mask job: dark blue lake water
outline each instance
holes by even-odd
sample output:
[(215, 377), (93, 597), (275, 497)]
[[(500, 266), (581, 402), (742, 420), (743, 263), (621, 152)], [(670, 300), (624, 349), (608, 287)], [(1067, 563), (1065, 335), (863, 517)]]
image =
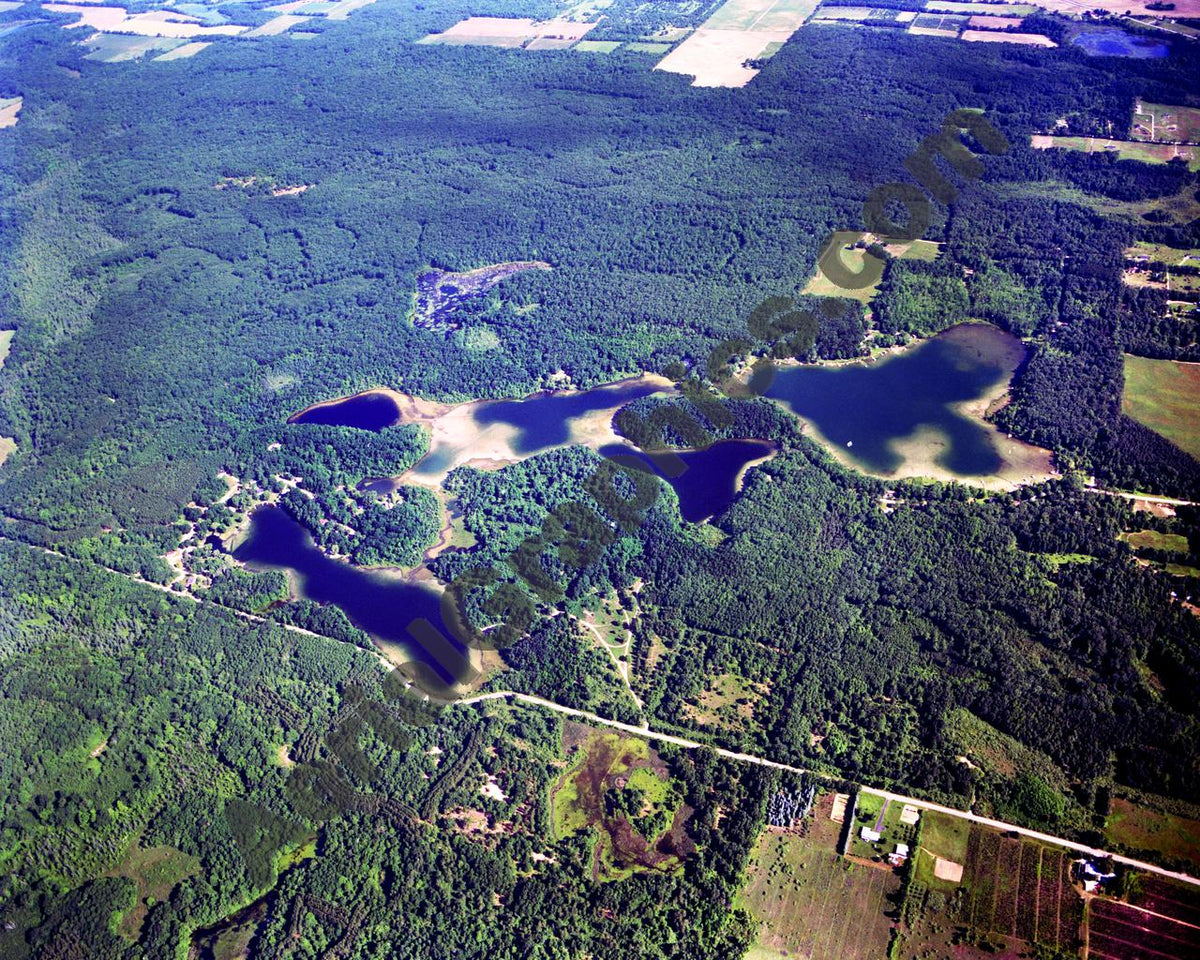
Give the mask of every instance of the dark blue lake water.
[(401, 412), (395, 400), (387, 394), (378, 392), (368, 392), (330, 403), (311, 407), (292, 416), (287, 422), (302, 424), (318, 424), (355, 427), (376, 432), (400, 422)]
[(1133, 34), (1116, 27), (1106, 27), (1101, 29), (1087, 30), (1076, 35), (1070, 42), (1082, 49), (1090, 56), (1101, 56), (1149, 59), (1166, 57), (1170, 51), (1169, 45), (1165, 42)]
[[(447, 684), (467, 674), (466, 650), (449, 639), (451, 635), (444, 625), (440, 611), (441, 595), (433, 588), (362, 569), (329, 558), (317, 547), (308, 532), (278, 507), (268, 506), (254, 511), (248, 535), (232, 556), (252, 569), (291, 570), (303, 597), (322, 603), (331, 603), (341, 608), (355, 625), (386, 645), (398, 644)], [(419, 639), (409, 630), (414, 621), (423, 619), (431, 624), (443, 638), (439, 643), (429, 631), (419, 632)]]
[(642, 462), (648, 470), (665, 479), (677, 493), (682, 517), (689, 522), (698, 522), (723, 511), (741, 491), (740, 477), (746, 465), (769, 456), (777, 450), (776, 444), (761, 440), (728, 440), (715, 443), (702, 450), (684, 451), (673, 455), (683, 470), (674, 477), (675, 469), (668, 467), (665, 473), (656, 460), (628, 444), (608, 444), (598, 451), (605, 456), (632, 455)]
[(816, 428), (822, 437), (864, 470), (887, 475), (899, 469), (905, 458), (894, 445), (923, 431), (939, 436), (939, 446), (931, 458), (940, 466), (961, 476), (981, 476), (994, 473), (1004, 464), (993, 441), (996, 431), (955, 409), (957, 405), (980, 399), (1009, 380), (1026, 353), (1018, 339), (990, 325), (965, 323), (902, 353), (871, 363), (859, 363), (833, 367), (793, 366), (782, 371), (766, 393)]

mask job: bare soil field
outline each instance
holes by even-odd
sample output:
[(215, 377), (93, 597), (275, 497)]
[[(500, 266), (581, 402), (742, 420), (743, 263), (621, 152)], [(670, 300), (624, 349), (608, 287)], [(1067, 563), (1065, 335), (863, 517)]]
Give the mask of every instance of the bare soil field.
[(1027, 16), (1037, 9), (1034, 5), (976, 2), (958, 2), (958, 0), (930, 0), (925, 4), (925, 9), (930, 12), (938, 12), (964, 14), (977, 14), (995, 16)]
[(1010, 32), (1002, 32), (994, 30), (980, 30), (968, 29), (962, 33), (960, 39), (970, 42), (1003, 42), (1050, 48), (1056, 47), (1057, 43), (1042, 35), (1038, 34)]
[(694, 87), (742, 87), (758, 74), (757, 68), (744, 66), (746, 62), (764, 58), (788, 40), (818, 6), (818, 0), (727, 0), (701, 27), (656, 65), (654, 69), (692, 76)]
[(277, 35), (286, 32), (290, 27), (309, 22), (309, 17), (286, 14), (282, 14), (244, 34), (245, 38), (252, 38)]
[[(24, 98), (18, 97), (13, 98), (0, 98), (0, 129), (15, 126), (18, 121)], [(8, 351), (8, 339), (3, 339), (6, 334), (10, 340), (12, 331), (1, 331), (0, 336), (0, 348), (5, 356)], [(0, 356), (0, 365), (4, 361)]]
[(201, 36), (227, 36), (240, 34), (248, 30), (248, 26), (233, 24), (206, 26), (200, 23), (193, 17), (169, 11), (154, 11), (130, 15), (126, 9), (121, 7), (88, 5), (65, 3), (45, 3), (43, 9), (58, 13), (74, 13), (79, 15), (79, 21), (65, 25), (69, 29), (84, 26), (105, 32), (116, 32), (148, 37), (163, 37), (186, 38)]
[(472, 16), (455, 24), (440, 34), (430, 34), (417, 42), (427, 44), (485, 45), (516, 48), (528, 45), (526, 49), (565, 49), (580, 40), (598, 24), (584, 23), (563, 19), (540, 21), (527, 18)]

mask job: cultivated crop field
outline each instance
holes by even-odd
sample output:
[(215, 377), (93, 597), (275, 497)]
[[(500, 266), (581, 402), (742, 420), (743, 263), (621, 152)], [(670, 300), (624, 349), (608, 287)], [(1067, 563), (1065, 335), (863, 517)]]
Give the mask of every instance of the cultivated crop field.
[(1138, 889), (1129, 903), (1103, 898), (1091, 899), (1088, 913), (1088, 956), (1100, 960), (1160, 960), (1164, 958), (1200, 958), (1200, 898), (1191, 890), (1156, 877), (1140, 876), (1136, 881)]
[(1046, 945), (1069, 953), (1075, 948), (1083, 918), (1083, 902), (1070, 881), (1070, 858), (1066, 853), (1031, 841), (1005, 837), (992, 830), (973, 826), (968, 841), (963, 882), (966, 893), (959, 914), (960, 922), (981, 933)]
[(1193, 456), (1200, 457), (1200, 365), (1166, 360), (1157, 360), (1127, 355), (1124, 360), (1125, 384), (1122, 405), (1125, 413), (1162, 435)]
[(886, 955), (892, 924), (887, 915), (900, 888), (900, 879), (891, 869), (868, 866), (844, 860), (835, 852), (840, 826), (829, 819), (833, 796), (828, 794), (817, 803), (806, 835), (768, 827), (754, 848), (747, 872), (747, 882), (737, 901), (762, 924), (757, 942), (748, 955), (753, 960), (796, 956), (813, 960), (872, 960)]
[(742, 87), (757, 75), (759, 70), (742, 65), (747, 61), (768, 57), (793, 34), (816, 9), (820, 0), (729, 0), (689, 37), (656, 65), (655, 69), (693, 76), (695, 86)]

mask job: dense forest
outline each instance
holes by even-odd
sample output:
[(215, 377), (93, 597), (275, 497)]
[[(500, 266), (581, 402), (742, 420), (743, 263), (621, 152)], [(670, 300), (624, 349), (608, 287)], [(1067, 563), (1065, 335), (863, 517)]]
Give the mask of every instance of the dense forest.
[[(745, 89), (697, 89), (635, 57), (412, 44), (468, 14), (551, 15), (552, 3), (380, 1), (311, 40), (223, 44), (176, 63), (97, 64), (54, 23), (34, 24), (0, 38), (0, 94), (24, 96), (19, 124), (0, 133), (0, 318), (17, 333), (0, 375), (0, 434), (17, 441), (0, 478), (0, 955), (166, 958), (242, 936), (253, 956), (738, 957), (754, 934), (733, 900), (774, 776), (697, 751), (663, 751), (696, 847), (677, 872), (596, 882), (594, 833), (554, 839), (546, 795), (568, 759), (558, 719), (498, 703), (426, 709), (380, 666), (369, 639), (340, 609), (293, 597), (285, 576), (233, 567), (222, 540), (270, 495), (332, 555), (362, 564), (414, 565), (442, 523), (435, 493), (371, 490), (362, 481), (401, 475), (428, 451), (427, 433), (411, 424), (374, 431), (286, 422), (308, 404), (381, 384), (436, 400), (519, 396), (554, 385), (586, 386), (649, 370), (673, 376), (685, 398), (637, 401), (616, 417), (617, 430), (649, 451), (758, 436), (780, 447), (711, 524), (686, 524), (669, 484), (613, 475), (593, 451), (564, 447), (498, 470), (456, 469), (445, 485), (475, 545), (444, 550), (429, 568), (445, 584), (483, 568), (496, 576), (462, 597), (467, 622), (501, 637), (487, 684), (923, 795), (1090, 840), (1114, 786), (1185, 799), (1197, 793), (1197, 621), (1174, 600), (1197, 582), (1163, 575), (1167, 555), (1117, 538), (1144, 525), (1188, 540), (1171, 562), (1200, 557), (1194, 514), (1154, 522), (1068, 478), (1005, 496), (944, 484), (884, 484), (840, 468), (769, 402), (720, 399), (743, 358), (855, 358), (868, 331), (883, 343), (980, 317), (1026, 338), (1032, 350), (996, 423), (1108, 484), (1197, 496), (1200, 465), (1121, 413), (1122, 353), (1195, 359), (1195, 321), (1166, 323), (1161, 297), (1121, 286), (1124, 251), (1133, 240), (1200, 246), (1196, 176), (1185, 169), (1028, 148), (1029, 136), (1066, 117), (1073, 132), (1125, 131), (1134, 98), (1192, 104), (1200, 53), (1182, 43), (1164, 60), (1089, 59), (1080, 51), (952, 43), (890, 31), (814, 30), (782, 48)], [(929, 218), (936, 262), (890, 259), (873, 303), (801, 296), (830, 231), (862, 228), (862, 203), (875, 187), (907, 177), (905, 162), (955, 109), (981, 108), (1010, 144)], [(545, 260), (462, 307), (453, 330), (420, 329), (409, 321), (417, 274), (522, 260)], [(615, 595), (633, 607), (627, 684), (583, 625)], [(617, 1), (600, 37), (637, 37), (667, 24), (663, 6)], [(174, 575), (163, 559), (190, 531), (207, 590), (161, 589)], [(740, 690), (738, 723), (710, 722), (698, 709), (718, 678)], [(956, 759), (982, 743), (1005, 762), (973, 769)], [(493, 629), (512, 610), (531, 611), (519, 629)], [(597, 476), (621, 488), (632, 511), (598, 486)]]

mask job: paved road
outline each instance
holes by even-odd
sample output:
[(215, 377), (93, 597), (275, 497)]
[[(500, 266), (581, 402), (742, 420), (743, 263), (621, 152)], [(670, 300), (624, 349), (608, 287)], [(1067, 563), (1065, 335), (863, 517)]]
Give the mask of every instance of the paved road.
[[(507, 691), (499, 691), (462, 699), (456, 703), (464, 706), (491, 700), (513, 700), (537, 706), (597, 724), (614, 728), (635, 735), (688, 748), (706, 748), (725, 758), (828, 780), (840, 779), (830, 775), (770, 760), (762, 757), (711, 746), (674, 735), (651, 730), (647, 724), (641, 727), (606, 718), (581, 710), (564, 706), (540, 697)], [(1200, 887), (1200, 878), (1054, 836), (950, 807), (876, 788), (862, 786), (862, 792), (1009, 832), (1091, 856), (1108, 856), (1116, 861), (1144, 871)]]

